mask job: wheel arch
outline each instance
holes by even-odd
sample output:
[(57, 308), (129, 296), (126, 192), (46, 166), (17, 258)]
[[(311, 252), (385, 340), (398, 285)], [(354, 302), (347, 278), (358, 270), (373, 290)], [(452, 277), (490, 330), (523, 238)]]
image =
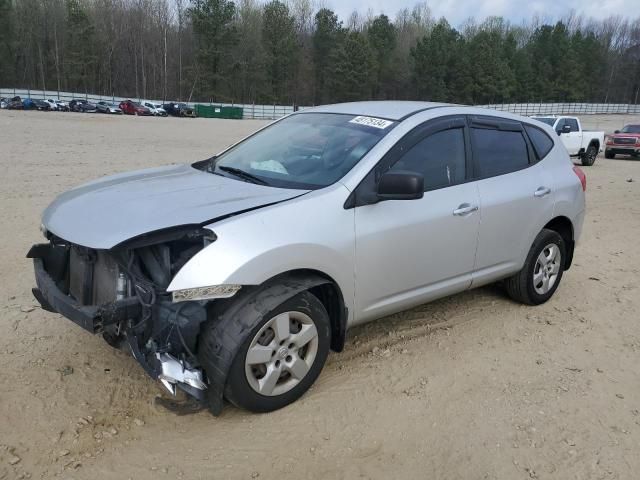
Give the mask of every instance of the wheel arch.
[(564, 264), (564, 269), (567, 270), (571, 267), (575, 244), (573, 224), (569, 218), (565, 216), (557, 216), (547, 223), (543, 228), (555, 231), (563, 238), (566, 248), (566, 258)]
[[(300, 282), (300, 286), (307, 286), (306, 290), (308, 290), (318, 298), (327, 311), (331, 322), (331, 350), (338, 352), (343, 351), (346, 335), (346, 331), (348, 315), (348, 308), (345, 302), (343, 293), (338, 283), (329, 275), (321, 271), (310, 268), (300, 268), (281, 273), (267, 280), (264, 284), (276, 284), (280, 282), (286, 282), (292, 279)], [(297, 294), (302, 290), (294, 292)]]
[(320, 271), (309, 269), (297, 269), (278, 274), (260, 285), (243, 287), (234, 297), (209, 303), (209, 318), (200, 333), (198, 348), (198, 356), (207, 373), (209, 383), (207, 391), (210, 410), (216, 416), (222, 411), (224, 390), (231, 365), (241, 346), (253, 329), (255, 318), (264, 316), (281, 304), (301, 292), (308, 291), (314, 294), (327, 309), (331, 324), (331, 350), (341, 351), (344, 345), (346, 331), (347, 311), (339, 286), (332, 278)]

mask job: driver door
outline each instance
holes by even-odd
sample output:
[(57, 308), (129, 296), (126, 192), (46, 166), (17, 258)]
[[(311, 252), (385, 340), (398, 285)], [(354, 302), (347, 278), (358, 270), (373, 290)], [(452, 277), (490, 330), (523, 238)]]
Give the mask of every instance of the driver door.
[(435, 298), (467, 289), (470, 285), (476, 252), (480, 217), (478, 188), (475, 183), (466, 181), (470, 178), (470, 154), (466, 122), (463, 117), (449, 117), (426, 123), (411, 132), (396, 144), (369, 176), (379, 177), (387, 170), (402, 170), (420, 173), (424, 176), (425, 188), (424, 198), (411, 200), (389, 200), (355, 207), (356, 261), (356, 323), (361, 322), (415, 306)]
[[(566, 118), (559, 121), (556, 130), (559, 134), (567, 150), (570, 155), (577, 155), (581, 149), (582, 139), (582, 135), (578, 127), (577, 120)], [(563, 131), (564, 126), (568, 127), (569, 131), (565, 133)]]

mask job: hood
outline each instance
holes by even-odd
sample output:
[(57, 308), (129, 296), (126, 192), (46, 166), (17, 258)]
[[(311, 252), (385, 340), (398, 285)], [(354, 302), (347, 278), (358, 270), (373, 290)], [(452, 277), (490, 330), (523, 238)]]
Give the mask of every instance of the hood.
[(630, 133), (625, 133), (619, 132), (621, 133), (614, 133), (606, 135), (612, 138), (618, 138), (625, 137), (638, 138), (640, 137), (640, 133), (634, 133), (636, 132)]
[(45, 228), (58, 237), (76, 244), (96, 249), (109, 249), (129, 239), (154, 231), (183, 225), (206, 224), (220, 217), (282, 201), (304, 194), (306, 190), (283, 189), (253, 184), (201, 171), (189, 165), (181, 165), (151, 169), (105, 177), (68, 191), (58, 196), (44, 212), (42, 221)]

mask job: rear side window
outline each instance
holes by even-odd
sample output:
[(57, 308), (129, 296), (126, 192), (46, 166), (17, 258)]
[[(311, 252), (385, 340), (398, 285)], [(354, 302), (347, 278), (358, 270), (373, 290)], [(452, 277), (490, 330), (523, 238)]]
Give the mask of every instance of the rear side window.
[(553, 147), (554, 144), (552, 139), (543, 131), (535, 126), (525, 125), (525, 129), (533, 146), (538, 159), (543, 159), (550, 151)]
[(463, 182), (465, 178), (465, 145), (463, 128), (455, 128), (435, 133), (421, 140), (410, 149), (392, 166), (391, 171), (406, 170), (422, 174), (424, 178), (424, 187), (426, 191), (445, 187)]
[(508, 173), (525, 168), (529, 165), (528, 151), (526, 142), (521, 132), (517, 131), (495, 130), (491, 129), (471, 128), (471, 134), (474, 153), (474, 158), (477, 170), (477, 176), (484, 178)]

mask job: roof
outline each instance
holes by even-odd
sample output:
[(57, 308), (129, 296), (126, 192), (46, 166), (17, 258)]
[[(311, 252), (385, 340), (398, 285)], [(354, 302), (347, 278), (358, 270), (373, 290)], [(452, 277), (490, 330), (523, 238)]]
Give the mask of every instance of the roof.
[(345, 103), (326, 105), (305, 109), (304, 113), (333, 113), (357, 115), (369, 116), (391, 120), (401, 120), (417, 112), (437, 107), (454, 105), (443, 103), (411, 101), (363, 101), (357, 102)]

